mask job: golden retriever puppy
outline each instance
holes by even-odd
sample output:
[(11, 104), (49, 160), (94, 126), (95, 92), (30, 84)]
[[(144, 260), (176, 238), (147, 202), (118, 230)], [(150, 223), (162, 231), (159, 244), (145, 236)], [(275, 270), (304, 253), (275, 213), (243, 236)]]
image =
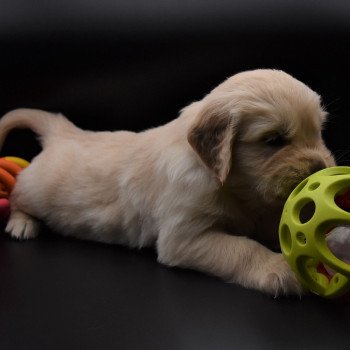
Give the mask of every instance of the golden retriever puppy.
[(282, 255), (272, 251), (263, 245), (278, 240), (278, 224), (283, 203), (295, 185), (310, 174), (322, 168), (334, 165), (333, 157), (321, 138), (321, 129), (327, 115), (320, 105), (320, 97), (304, 84), (281, 71), (269, 70), (255, 70), (241, 73), (229, 78), (201, 100), (185, 108), (178, 118), (163, 126), (138, 133), (121, 131), (115, 132), (94, 132), (81, 130), (62, 116), (37, 110), (21, 109), (10, 112), (0, 120), (0, 143), (11, 129), (28, 127), (39, 135), (44, 149), (18, 177), (18, 181), (11, 195), (12, 211), (6, 230), (14, 237), (23, 239), (37, 236), (38, 222), (42, 221), (60, 233), (87, 239), (138, 247), (156, 244), (159, 261), (167, 265), (191, 268), (215, 275), (227, 281), (263, 291), (272, 295), (302, 293), (301, 287)]

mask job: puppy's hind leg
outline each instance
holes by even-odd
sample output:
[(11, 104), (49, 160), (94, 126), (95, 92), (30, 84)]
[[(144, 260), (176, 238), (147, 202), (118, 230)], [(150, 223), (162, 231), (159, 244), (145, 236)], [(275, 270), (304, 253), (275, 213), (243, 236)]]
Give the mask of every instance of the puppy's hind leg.
[(29, 215), (19, 210), (12, 211), (7, 225), (5, 231), (11, 235), (11, 237), (19, 239), (27, 239), (34, 238), (38, 235), (39, 227), (39, 223), (36, 219)]
[[(78, 129), (62, 115), (54, 115), (50, 113), (38, 110), (30, 109), (20, 109), (9, 112), (0, 119), (0, 149), (7, 135), (12, 129), (19, 128), (29, 128), (39, 135), (44, 148), (45, 146), (45, 142), (50, 135), (56, 133), (75, 134)], [(22, 200), (17, 200), (16, 196), (11, 195), (12, 212), (5, 230), (12, 236), (21, 239), (25, 239), (35, 237), (38, 232), (38, 221), (21, 209), (23, 206)], [(28, 191), (18, 190), (20, 184), (18, 180), (15, 187), (14, 192), (21, 193), (22, 197)], [(16, 206), (17, 202), (21, 204), (20, 206)]]
[(30, 181), (28, 181), (28, 174), (30, 179), (32, 173), (31, 171), (33, 164), (31, 164), (19, 174), (15, 187), (10, 197), (11, 207), (11, 213), (5, 230), (11, 237), (19, 239), (27, 239), (36, 237), (38, 235), (39, 227), (39, 221), (31, 215), (33, 213), (29, 209), (33, 205), (31, 205), (33, 194), (30, 189), (37, 187)]

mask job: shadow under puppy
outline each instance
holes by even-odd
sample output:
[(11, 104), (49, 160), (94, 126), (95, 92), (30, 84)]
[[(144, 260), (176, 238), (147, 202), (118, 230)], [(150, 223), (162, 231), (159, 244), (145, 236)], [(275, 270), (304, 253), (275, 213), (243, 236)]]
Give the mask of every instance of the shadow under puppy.
[(256, 70), (241, 73), (229, 78), (201, 100), (186, 107), (178, 118), (163, 126), (137, 133), (123, 131), (111, 132), (92, 132), (79, 129), (61, 115), (55, 115), (39, 110), (21, 109), (10, 112), (0, 120), (0, 143), (4, 141), (7, 134), (12, 128), (30, 128), (40, 136), (43, 150), (19, 176), (14, 190), (11, 195), (12, 211), (6, 230), (15, 238), (29, 238), (38, 235), (38, 221), (43, 221), (61, 234), (110, 243), (139, 247), (156, 244), (159, 262), (172, 266), (188, 267), (218, 276), (230, 282), (257, 289), (273, 295), (302, 293), (301, 287), (282, 255), (270, 250), (261, 244), (278, 240), (278, 224), (283, 204), (292, 189), (303, 179), (319, 169), (334, 165), (334, 159), (322, 140), (321, 131), (326, 115), (320, 104), (320, 97), (304, 84), (281, 71), (269, 70)]

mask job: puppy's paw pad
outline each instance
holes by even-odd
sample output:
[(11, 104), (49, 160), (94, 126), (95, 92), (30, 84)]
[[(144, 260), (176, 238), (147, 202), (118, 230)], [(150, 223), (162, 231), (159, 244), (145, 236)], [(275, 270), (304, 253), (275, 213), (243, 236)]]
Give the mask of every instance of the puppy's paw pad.
[(20, 212), (15, 212), (11, 214), (11, 215), (5, 230), (8, 233), (14, 238), (21, 239), (27, 239), (34, 238), (38, 235), (39, 227), (39, 223), (35, 219), (28, 215), (24, 213)]

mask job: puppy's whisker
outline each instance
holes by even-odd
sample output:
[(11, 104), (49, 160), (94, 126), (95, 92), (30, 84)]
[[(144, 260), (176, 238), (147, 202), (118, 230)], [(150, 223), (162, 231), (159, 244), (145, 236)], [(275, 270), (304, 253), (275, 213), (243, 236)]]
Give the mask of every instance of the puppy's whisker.
[(329, 109), (329, 107), (333, 105), (333, 104), (338, 102), (342, 99), (339, 97), (337, 98), (336, 98), (333, 100), (332, 100), (327, 103), (323, 103), (322, 105), (325, 109)]
[(350, 148), (348, 149), (339, 149), (334, 151), (333, 153), (336, 155), (338, 153), (349, 153), (350, 152)]
[(350, 149), (346, 149), (348, 150), (338, 150), (334, 152), (334, 155), (336, 162), (337, 163), (343, 162), (341, 163), (347, 162), (345, 163), (349, 162), (349, 159), (347, 158), (350, 154)]
[(343, 161), (344, 159), (348, 159), (349, 154), (342, 154), (344, 155), (337, 156), (335, 157), (336, 161)]

